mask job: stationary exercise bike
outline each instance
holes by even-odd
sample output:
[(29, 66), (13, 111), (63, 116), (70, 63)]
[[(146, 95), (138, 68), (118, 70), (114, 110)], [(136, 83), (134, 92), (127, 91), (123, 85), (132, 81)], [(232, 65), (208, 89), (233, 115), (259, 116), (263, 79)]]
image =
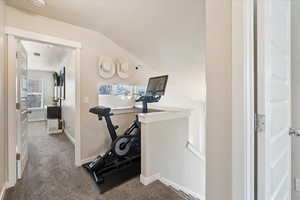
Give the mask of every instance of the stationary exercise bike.
[[(100, 106), (95, 107), (90, 109), (91, 113), (98, 115), (98, 119), (101, 120), (105, 118), (110, 137), (112, 141), (111, 147), (103, 156), (99, 156), (93, 161), (87, 165), (83, 166), (92, 172), (95, 180), (98, 184), (104, 181), (102, 176), (98, 176), (118, 166), (118, 164), (124, 164), (123, 160), (124, 161), (129, 161), (134, 159), (140, 157), (140, 125), (137, 115), (135, 120), (130, 127), (126, 130), (124, 134), (119, 136), (117, 135), (116, 131), (119, 127), (112, 124), (111, 116), (113, 116), (113, 113), (111, 113), (111, 108)], [(132, 157), (126, 157), (130, 155)], [(115, 162), (119, 160), (121, 162)]]
[[(126, 174), (127, 178), (125, 179), (129, 179), (129, 176), (136, 176), (140, 174), (141, 142), (140, 135), (141, 137), (141, 126), (137, 116), (131, 125), (122, 135), (118, 136), (116, 130), (120, 127), (113, 125), (111, 118), (114, 115), (109, 107), (97, 106), (98, 107), (90, 108), (90, 112), (97, 115), (99, 120), (105, 119), (109, 134), (112, 141), (110, 149), (103, 155), (98, 157), (93, 161), (83, 166), (88, 170), (91, 175), (98, 186), (99, 186), (100, 192), (103, 192), (101, 188), (110, 174), (118, 173), (121, 174), (114, 178), (122, 177), (122, 173), (126, 173), (127, 168), (131, 172)], [(149, 113), (148, 107), (148, 103), (158, 102), (163, 94), (164, 94), (168, 78), (168, 76), (162, 76), (150, 78), (148, 84), (146, 94), (137, 99), (136, 102), (142, 102), (142, 113)], [(126, 181), (122, 178), (120, 178), (122, 182)]]

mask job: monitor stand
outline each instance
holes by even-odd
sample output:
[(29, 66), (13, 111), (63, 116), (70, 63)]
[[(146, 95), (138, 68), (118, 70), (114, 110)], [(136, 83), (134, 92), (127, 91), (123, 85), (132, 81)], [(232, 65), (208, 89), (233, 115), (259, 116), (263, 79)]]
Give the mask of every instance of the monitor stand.
[(150, 103), (159, 102), (159, 101), (161, 97), (162, 96), (141, 96), (140, 98), (135, 101), (138, 102), (142, 102), (143, 106), (143, 113), (148, 113), (148, 103)]
[(148, 113), (148, 105), (147, 101), (143, 101), (143, 111), (141, 112), (145, 113)]

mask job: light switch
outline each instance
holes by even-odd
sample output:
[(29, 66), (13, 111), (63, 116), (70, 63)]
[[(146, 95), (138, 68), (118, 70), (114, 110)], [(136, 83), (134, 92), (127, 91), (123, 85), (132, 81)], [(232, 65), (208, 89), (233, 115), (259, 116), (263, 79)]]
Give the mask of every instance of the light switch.
[(84, 101), (83, 99), (84, 103), (89, 103), (89, 97), (84, 97)]

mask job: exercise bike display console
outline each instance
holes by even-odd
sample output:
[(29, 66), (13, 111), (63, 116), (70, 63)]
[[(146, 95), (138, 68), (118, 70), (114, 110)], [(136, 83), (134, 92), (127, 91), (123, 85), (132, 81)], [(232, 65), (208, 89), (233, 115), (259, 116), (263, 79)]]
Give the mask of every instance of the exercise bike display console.
[(136, 102), (142, 102), (143, 104), (143, 113), (148, 113), (148, 103), (152, 103), (159, 102), (161, 98), (165, 93), (166, 85), (167, 87), (168, 76), (166, 75), (163, 76), (155, 77), (150, 78), (148, 84), (146, 92), (146, 94), (137, 99)]
[[(92, 113), (97, 115), (99, 120), (105, 119), (109, 134), (112, 141), (110, 149), (103, 155), (98, 156), (94, 161), (84, 165), (93, 178), (96, 183), (99, 187), (101, 193), (102, 193), (132, 178), (140, 175), (141, 171), (141, 130), (140, 123), (137, 115), (136, 118), (129, 128), (121, 135), (117, 136), (116, 130), (120, 127), (113, 125), (111, 118), (113, 115), (110, 108), (101, 106), (97, 106), (88, 110)], [(148, 103), (158, 102), (164, 94), (168, 78), (168, 76), (161, 76), (150, 78), (148, 84), (145, 96), (140, 97), (135, 101), (139, 102), (143, 102), (143, 113), (148, 113)]]

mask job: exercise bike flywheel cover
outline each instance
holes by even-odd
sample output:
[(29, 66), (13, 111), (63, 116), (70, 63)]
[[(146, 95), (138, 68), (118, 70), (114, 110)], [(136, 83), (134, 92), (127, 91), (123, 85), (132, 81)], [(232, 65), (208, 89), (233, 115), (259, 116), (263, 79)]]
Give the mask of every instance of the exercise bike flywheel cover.
[(132, 137), (127, 135), (123, 135), (116, 138), (112, 145), (112, 150), (115, 155), (119, 157), (123, 157), (129, 153), (131, 145), (131, 141)]

